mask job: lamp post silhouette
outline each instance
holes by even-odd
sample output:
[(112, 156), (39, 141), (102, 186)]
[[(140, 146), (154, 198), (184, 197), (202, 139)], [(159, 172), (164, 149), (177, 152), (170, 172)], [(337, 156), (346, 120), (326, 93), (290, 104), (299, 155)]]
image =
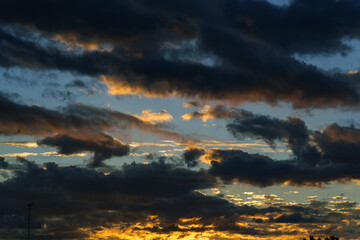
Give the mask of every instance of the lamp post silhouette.
[(28, 209), (28, 227), (27, 236), (27, 240), (31, 239), (30, 238), (30, 211), (31, 207), (35, 204), (32, 202), (27, 205)]

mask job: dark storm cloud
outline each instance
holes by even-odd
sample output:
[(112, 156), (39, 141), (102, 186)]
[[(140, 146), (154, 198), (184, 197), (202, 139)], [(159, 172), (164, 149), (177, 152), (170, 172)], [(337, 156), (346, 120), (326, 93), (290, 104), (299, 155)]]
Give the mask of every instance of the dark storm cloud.
[[(48, 163), (42, 166), (22, 160), (26, 167), (17, 169), (11, 178), (0, 183), (0, 192), (3, 196), (0, 201), (0, 221), (7, 221), (6, 225), (1, 225), (0, 230), (5, 231), (9, 228), (16, 229), (20, 233), (25, 220), (22, 216), (27, 202), (32, 201), (36, 202), (32, 210), (35, 217), (32, 231), (35, 236), (50, 236), (55, 233), (59, 240), (62, 236), (69, 236), (73, 233), (75, 237), (85, 233), (80, 230), (87, 227), (106, 227), (110, 224), (121, 223), (127, 225), (148, 221), (149, 216), (157, 215), (160, 222), (159, 227), (171, 230), (170, 226), (181, 224), (180, 218), (198, 218), (197, 223), (214, 226), (214, 229), (222, 231), (246, 231), (235, 227), (239, 217), (277, 213), (281, 213), (283, 209), (276, 207), (269, 207), (259, 208), (245, 205), (239, 206), (218, 197), (204, 195), (193, 190), (209, 189), (216, 186), (216, 179), (203, 170), (193, 171), (181, 168), (162, 162), (155, 162), (148, 164), (125, 164), (121, 170), (115, 170), (107, 174), (90, 169), (72, 166), (60, 167), (53, 163)], [(9, 232), (13, 239), (17, 239), (17, 234)], [(42, 227), (46, 223), (46, 228)], [(246, 230), (251, 231), (250, 227)]]
[(189, 146), (191, 147), (187, 147), (183, 154), (183, 158), (185, 162), (185, 164), (189, 167), (196, 167), (198, 164), (199, 163), (198, 160), (201, 156), (205, 154), (205, 150), (201, 148), (194, 146)]
[(273, 118), (269, 116), (248, 114), (247, 116), (235, 118), (231, 123), (227, 125), (227, 129), (236, 137), (241, 139), (241, 138), (249, 136), (264, 140), (270, 144), (270, 146), (275, 146), (273, 141), (280, 140), (286, 140), (286, 144), (291, 148), (295, 155), (299, 155), (304, 149), (308, 143), (309, 139), (309, 131), (306, 126), (304, 121), (298, 118), (294, 118), (290, 117), (288, 119), (284, 120)]
[(304, 53), (325, 53), (344, 52), (350, 49), (341, 41), (345, 38), (359, 38), (360, 17), (358, 13), (360, 6), (359, 2), (355, 0), (346, 0), (342, 1), (330, 0), (293, 0), (288, 7), (277, 7), (265, 1), (261, 1), (241, 0), (232, 5), (232, 12), (233, 26), (246, 34), (251, 35), (271, 43), (291, 53), (295, 52)]
[(121, 157), (129, 154), (130, 150), (129, 146), (124, 144), (119, 141), (108, 135), (103, 134), (94, 138), (88, 138), (84, 139), (78, 136), (73, 137), (68, 135), (57, 135), (45, 138), (37, 142), (39, 145), (43, 145), (56, 147), (59, 149), (59, 153), (62, 154), (69, 155), (86, 151), (90, 152), (94, 152), (94, 155), (92, 161), (89, 165), (91, 167), (99, 167), (104, 165), (103, 161), (112, 157), (115, 156)]
[[(91, 76), (104, 75), (111, 79), (106, 82), (112, 88), (126, 84), (144, 94), (163, 96), (173, 95), (209, 99), (223, 99), (237, 102), (262, 101), (273, 104), (283, 101), (290, 102), (296, 107), (320, 107), (357, 105), (360, 99), (356, 83), (344, 74), (331, 74), (293, 59), (289, 54), (293, 52), (317, 52), (322, 51), (320, 46), (333, 51), (346, 49), (340, 40), (345, 37), (358, 37), (358, 18), (356, 13), (360, 5), (353, 1), (312, 1), (304, 0), (294, 1), (289, 8), (280, 8), (263, 1), (192, 1), (180, 2), (152, 1), (111, 1), (99, 10), (97, 6), (99, 2), (94, 0), (85, 5), (80, 1), (74, 1), (70, 10), (65, 1), (39, 1), (29, 6), (29, 2), (17, 0), (4, 2), (0, 14), (4, 24), (27, 26), (27, 31), (41, 31), (43, 37), (91, 47), (91, 44), (113, 44), (113, 51), (65, 51), (56, 46), (41, 47), (35, 42), (20, 38), (4, 30), (0, 31), (0, 64), (5, 67), (18, 66), (40, 69), (49, 68), (72, 71)], [(201, 57), (195, 61), (192, 56), (213, 56), (215, 64), (209, 66), (201, 63)], [(179, 52), (178, 57), (165, 57), (164, 46), (173, 46)], [(190, 40), (194, 41), (193, 47), (187, 50), (176, 45)], [(298, 21), (306, 13), (308, 13), (306, 21)], [(244, 21), (251, 25), (247, 27), (240, 26)], [(335, 15), (334, 9), (341, 9)], [(97, 18), (93, 18), (95, 11)], [(283, 33), (290, 31), (289, 35)]]
[(326, 161), (330, 163), (341, 163), (360, 164), (360, 129), (356, 128), (353, 126), (348, 127), (340, 126), (336, 124), (332, 124), (327, 127), (324, 131), (315, 131), (313, 135), (313, 140), (316, 145), (320, 148), (323, 154)]
[(263, 155), (257, 154), (251, 154), (238, 150), (219, 150), (213, 149), (208, 155), (208, 160), (212, 160), (209, 173), (219, 177), (223, 180), (228, 183), (235, 181), (242, 183), (250, 184), (255, 186), (264, 187), (283, 184), (297, 186), (320, 186), (335, 181), (342, 182), (349, 181), (353, 179), (360, 179), (360, 175), (355, 166), (350, 164), (344, 163), (315, 166), (306, 165), (296, 161), (285, 160), (277, 161)]
[[(59, 35), (65, 40), (77, 43), (90, 44), (94, 42), (102, 44), (111, 43), (115, 43), (120, 44), (135, 39), (153, 42), (156, 44), (157, 38), (162, 37), (172, 39), (178, 35), (185, 36), (193, 33), (194, 29), (188, 19), (184, 18), (182, 13), (184, 10), (190, 12), (185, 5), (190, 4), (191, 6), (200, 5), (196, 3), (192, 5), (190, 0), (183, 3), (178, 2), (174, 4), (159, 1), (149, 4), (145, 1), (119, 1), (113, 0), (109, 1), (104, 5), (102, 1), (96, 0), (87, 1), (85, 5), (83, 1), (72, 1), (69, 8), (70, 2), (65, 0), (47, 1), (37, 1), (31, 4), (27, 1), (19, 0), (14, 1), (7, 1), (3, 3), (3, 8), (0, 10), (1, 20), (6, 23), (11, 23), (33, 27), (44, 34)], [(175, 11), (179, 11), (176, 17), (172, 17)], [(182, 9), (175, 9), (180, 6)], [(204, 10), (199, 8), (196, 10)]]
[[(223, 85), (229, 85), (227, 89), (231, 90), (230, 85), (234, 87), (239, 95), (246, 99), (256, 98), (271, 103), (275, 103), (281, 100), (293, 103), (295, 107), (307, 107), (311, 105), (318, 107), (331, 105), (355, 103), (358, 101), (358, 93), (351, 88), (351, 84), (345, 80), (346, 76), (332, 76), (319, 70), (316, 67), (302, 63), (291, 58), (283, 52), (273, 48), (271, 45), (254, 39), (230, 29), (205, 25), (201, 30), (200, 37), (201, 48), (211, 52), (220, 57), (229, 66), (233, 66), (237, 68), (238, 78), (236, 82), (229, 79), (224, 80)], [(325, 103), (329, 99), (332, 103)], [(351, 94), (347, 97), (345, 93)], [(314, 100), (310, 103), (310, 99)]]
[[(27, 201), (34, 201), (37, 207), (34, 211), (38, 220), (48, 224), (49, 229), (39, 230), (50, 234), (54, 228), (59, 228), (58, 224), (62, 224), (65, 229), (61, 230), (66, 233), (68, 224), (74, 222), (73, 231), (80, 227), (90, 226), (95, 219), (99, 225), (106, 224), (112, 221), (120, 220), (131, 214), (133, 219), (129, 217), (128, 221), (136, 221), (137, 213), (143, 217), (141, 206), (148, 206), (154, 199), (159, 198), (173, 197), (191, 192), (192, 190), (210, 187), (215, 184), (215, 179), (204, 172), (194, 172), (183, 169), (174, 169), (169, 165), (153, 163), (148, 165), (136, 164), (127, 165), (120, 171), (114, 171), (107, 175), (103, 173), (83, 168), (71, 167), (60, 167), (54, 164), (47, 164), (45, 169), (33, 164), (28, 164), (26, 169), (18, 170), (15, 177), (0, 184), (0, 191), (7, 195), (1, 199), (2, 204), (1, 215), (9, 218), (9, 222), (16, 220), (10, 216), (23, 216), (23, 207)], [(116, 210), (121, 211), (111, 219), (111, 213), (104, 224), (107, 210)], [(47, 222), (46, 217), (66, 217), (69, 219), (51, 221)], [(21, 229), (23, 225), (16, 226)]]
[(85, 6), (82, 1), (72, 1), (70, 9), (66, 0), (28, 2), (24, 0), (8, 0), (3, 2), (0, 12), (0, 18), (3, 22), (34, 27), (39, 31), (45, 34), (61, 34), (66, 39), (86, 43), (96, 42), (105, 43), (117, 43), (129, 39), (139, 39), (145, 41), (152, 41), (175, 35), (180, 39), (196, 33), (196, 24), (200, 22), (216, 22), (224, 26), (230, 26), (243, 33), (273, 44), (289, 52), (313, 53), (343, 51), (348, 49), (341, 40), (345, 38), (358, 38), (360, 19), (358, 13), (360, 5), (356, 0), (337, 1), (333, 0), (316, 1), (306, 0), (295, 0), (287, 7), (277, 7), (265, 1), (240, 0), (184, 1), (119, 1), (110, 1), (105, 4), (98, 0), (87, 1)]
[(134, 88), (139, 87), (145, 92), (163, 96), (174, 94), (205, 99), (213, 99), (232, 100), (236, 102), (257, 101), (264, 101), (273, 105), (281, 101), (291, 102), (295, 107), (303, 108), (311, 106), (316, 107), (351, 105), (357, 105), (359, 98), (356, 86), (344, 75), (333, 76), (323, 72), (313, 66), (303, 64), (275, 50), (271, 46), (254, 40), (239, 33), (213, 26), (203, 26), (198, 44), (201, 51), (212, 52), (222, 60), (222, 64), (211, 67), (196, 63), (181, 61), (174, 61), (158, 58), (144, 58), (127, 61), (127, 72), (120, 78), (114, 77), (107, 81), (112, 85), (117, 85), (124, 81)]

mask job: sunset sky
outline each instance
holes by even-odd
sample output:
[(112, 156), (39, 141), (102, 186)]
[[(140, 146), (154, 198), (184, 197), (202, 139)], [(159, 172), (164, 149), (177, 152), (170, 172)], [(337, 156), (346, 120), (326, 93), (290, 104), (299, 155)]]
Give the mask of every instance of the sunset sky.
[(49, 240), (185, 239), (226, 240), (290, 239), (299, 240), (311, 235), (322, 237), (334, 235), (346, 240), (359, 239), (360, 233), (360, 0), (71, 0), (1, 0), (0, 5), (0, 239), (24, 239), (27, 233), (27, 205), (33, 202), (31, 209), (30, 239)]

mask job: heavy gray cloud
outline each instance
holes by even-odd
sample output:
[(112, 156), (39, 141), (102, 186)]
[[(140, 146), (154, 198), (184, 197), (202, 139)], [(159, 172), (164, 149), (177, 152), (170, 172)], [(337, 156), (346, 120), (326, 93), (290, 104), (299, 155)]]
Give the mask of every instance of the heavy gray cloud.
[(249, 184), (261, 187), (265, 187), (282, 184), (296, 186), (322, 186), (325, 184), (336, 181), (341, 182), (349, 181), (353, 179), (359, 179), (360, 175), (355, 166), (347, 163), (331, 164), (316, 166), (312, 166), (293, 160), (275, 160), (263, 155), (257, 154), (251, 154), (238, 150), (211, 150), (211, 154), (208, 155), (208, 160), (212, 160), (209, 173), (219, 177), (229, 184), (235, 181), (242, 183)]
[[(0, 65), (7, 67), (17, 66), (40, 69), (48, 68), (75, 72), (96, 77), (103, 75), (108, 77), (107, 83), (113, 88), (125, 84), (141, 93), (162, 96), (174, 95), (207, 99), (221, 99), (235, 102), (262, 101), (272, 104), (284, 101), (301, 108), (314, 107), (356, 106), (359, 102), (358, 83), (345, 74), (333, 74), (296, 60), (290, 56), (295, 52), (311, 53), (344, 51), (348, 49), (341, 41), (344, 37), (357, 38), (359, 19), (356, 13), (360, 6), (356, 1), (335, 1), (329, 0), (318, 2), (303, 0), (294, 1), (288, 8), (275, 6), (263, 1), (245, 1), (226, 0), (173, 2), (157, 1), (150, 3), (143, 1), (110, 1), (100, 12), (96, 6), (100, 3), (95, 0), (91, 1), (85, 6), (79, 1), (75, 1), (71, 10), (66, 7), (66, 1), (38, 1), (30, 6), (38, 11), (27, 11), (29, 7), (27, 1), (4, 1), (0, 19), (10, 29), (16, 24), (26, 31), (41, 32), (40, 38), (48, 39), (81, 45), (87, 49), (94, 45), (111, 45), (112, 51), (85, 50), (80, 53), (76, 51), (65, 51), (54, 44), (43, 48), (36, 41), (28, 40), (25, 33), (13, 34), (5, 28), (0, 32), (1, 44)], [(213, 64), (204, 64), (201, 57), (196, 60), (193, 56), (213, 56)], [(176, 47), (170, 51), (178, 52), (167, 57), (164, 50), (169, 42)], [(191, 48), (187, 50), (180, 45), (187, 41), (194, 42)], [(94, 11), (102, 22), (92, 19)], [(306, 12), (308, 17), (305, 22), (301, 17)], [(66, 16), (60, 11), (66, 9)], [(47, 9), (36, 14), (41, 9)]]
[(205, 150), (201, 148), (194, 146), (190, 146), (186, 148), (182, 156), (185, 163), (188, 167), (195, 167), (197, 166), (199, 162), (198, 162), (200, 157), (205, 154)]
[(90, 235), (80, 229), (97, 227), (99, 229), (114, 224), (120, 224), (124, 226), (130, 226), (139, 222), (148, 222), (150, 216), (156, 215), (160, 222), (159, 229), (154, 228), (146, 230), (158, 232), (183, 231), (176, 226), (181, 223), (181, 218), (198, 218), (200, 224), (212, 225), (214, 229), (221, 231), (250, 232), (254, 235), (263, 233), (250, 228), (236, 227), (236, 221), (243, 216), (249, 216), (283, 212), (282, 208), (274, 207), (259, 208), (245, 205), (239, 206), (219, 197), (205, 195), (195, 191), (211, 188), (217, 185), (215, 178), (203, 170), (193, 171), (178, 167), (162, 162), (155, 162), (148, 164), (126, 164), (119, 170), (114, 170), (108, 173), (73, 166), (61, 167), (53, 163), (47, 163), (43, 166), (32, 163), (22, 159), (21, 161), (25, 166), (16, 168), (13, 176), (7, 180), (0, 183), (1, 205), (0, 222), (7, 221), (0, 228), (1, 233), (8, 230), (8, 239), (21, 239), (24, 222), (23, 214), (27, 203), (33, 201), (35, 204), (32, 210), (33, 215), (32, 232), (34, 236), (44, 239), (54, 236), (58, 239), (76, 239)]
[(286, 144), (290, 147), (294, 154), (297, 155), (301, 154), (304, 149), (308, 144), (309, 140), (309, 131), (306, 126), (304, 121), (298, 118), (294, 118), (290, 117), (285, 120), (273, 118), (269, 117), (270, 116), (248, 114), (248, 116), (240, 117), (235, 118), (232, 122), (227, 125), (227, 129), (236, 137), (239, 138), (248, 137), (248, 136), (264, 140), (270, 144), (268, 145), (275, 147), (275, 142), (273, 141), (279, 140), (281, 141), (286, 140)]
[(58, 134), (58, 135), (47, 137), (38, 141), (38, 145), (42, 145), (56, 147), (59, 149), (60, 154), (70, 155), (75, 153), (86, 152), (93, 152), (94, 154), (92, 161), (89, 164), (90, 167), (99, 167), (104, 165), (103, 161), (110, 158), (114, 156), (118, 156), (119, 157), (128, 155), (130, 151), (130, 147), (128, 145), (124, 144), (110, 136), (105, 134), (101, 134), (93, 138), (82, 138), (78, 136), (73, 137), (69, 135)]

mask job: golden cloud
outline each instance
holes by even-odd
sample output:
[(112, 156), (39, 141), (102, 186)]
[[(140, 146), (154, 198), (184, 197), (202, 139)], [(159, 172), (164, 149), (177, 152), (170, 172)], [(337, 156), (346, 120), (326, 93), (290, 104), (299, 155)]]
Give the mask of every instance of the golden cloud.
[(142, 120), (142, 121), (151, 123), (152, 124), (164, 122), (169, 122), (173, 120), (173, 116), (165, 110), (162, 110), (158, 113), (151, 112), (153, 111), (149, 109), (147, 110), (143, 110), (141, 114), (142, 115), (134, 115), (137, 117)]

